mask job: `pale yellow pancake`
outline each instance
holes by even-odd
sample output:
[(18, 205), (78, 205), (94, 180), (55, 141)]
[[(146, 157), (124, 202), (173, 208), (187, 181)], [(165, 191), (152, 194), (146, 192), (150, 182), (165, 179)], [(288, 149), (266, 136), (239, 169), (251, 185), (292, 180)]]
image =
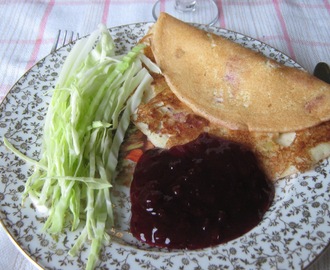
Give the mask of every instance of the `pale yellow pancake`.
[(157, 63), (161, 69), (167, 83), (178, 99), (190, 108), (194, 113), (203, 117), (211, 122), (233, 130), (265, 131), (270, 132), (284, 132), (302, 130), (319, 124), (330, 119), (330, 86), (306, 72), (282, 65), (255, 52), (239, 45), (222, 37), (205, 32), (182, 22), (166, 14), (161, 14), (150, 33), (151, 47)]

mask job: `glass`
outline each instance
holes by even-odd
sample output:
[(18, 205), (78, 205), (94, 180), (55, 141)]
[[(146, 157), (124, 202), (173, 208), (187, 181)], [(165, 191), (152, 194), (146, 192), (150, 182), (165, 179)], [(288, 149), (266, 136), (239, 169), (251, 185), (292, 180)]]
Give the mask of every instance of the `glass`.
[(214, 0), (160, 0), (155, 3), (152, 12), (153, 16), (156, 21), (160, 13), (165, 12), (179, 19), (188, 23), (193, 23), (209, 25), (213, 25), (218, 19), (219, 12), (216, 4)]

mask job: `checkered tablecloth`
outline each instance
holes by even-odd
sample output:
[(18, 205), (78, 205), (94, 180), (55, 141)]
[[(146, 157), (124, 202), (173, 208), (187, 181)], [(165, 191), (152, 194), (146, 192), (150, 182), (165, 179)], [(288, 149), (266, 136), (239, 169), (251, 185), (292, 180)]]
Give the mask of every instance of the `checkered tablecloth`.
[[(73, 31), (81, 36), (87, 35), (96, 28), (99, 23), (103, 22), (109, 27), (139, 22), (154, 21), (151, 12), (154, 0), (48, 0), (0, 0), (0, 101), (2, 100), (15, 82), (33, 65), (49, 53), (59, 29)], [(221, 16), (215, 25), (239, 32), (265, 42), (290, 56), (311, 73), (316, 63), (322, 61), (330, 63), (330, 0), (217, 0), (217, 5)], [(11, 242), (4, 229), (0, 227), (0, 270), (6, 269), (23, 269), (30, 270), (37, 268), (25, 258)], [(327, 251), (322, 257), (311, 269), (316, 270), (330, 269), (330, 251)]]

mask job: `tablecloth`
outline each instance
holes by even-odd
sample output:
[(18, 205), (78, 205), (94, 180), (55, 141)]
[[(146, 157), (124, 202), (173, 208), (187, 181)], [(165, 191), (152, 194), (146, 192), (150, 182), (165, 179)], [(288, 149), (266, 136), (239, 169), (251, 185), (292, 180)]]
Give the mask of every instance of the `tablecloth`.
[[(82, 36), (86, 35), (93, 31), (101, 21), (109, 27), (139, 22), (154, 21), (151, 12), (155, 0), (104, 0), (0, 0), (0, 102), (15, 82), (33, 65), (49, 53), (59, 29), (72, 31)], [(218, 0), (216, 3), (221, 14), (215, 25), (239, 32), (265, 42), (291, 57), (311, 73), (318, 61), (330, 62), (330, 0)], [(36, 268), (30, 261), (23, 256), (10, 240), (4, 229), (0, 227), (0, 269), (19, 269), (31, 270)], [(310, 268), (314, 270), (324, 270), (330, 268), (330, 251), (326, 251)]]

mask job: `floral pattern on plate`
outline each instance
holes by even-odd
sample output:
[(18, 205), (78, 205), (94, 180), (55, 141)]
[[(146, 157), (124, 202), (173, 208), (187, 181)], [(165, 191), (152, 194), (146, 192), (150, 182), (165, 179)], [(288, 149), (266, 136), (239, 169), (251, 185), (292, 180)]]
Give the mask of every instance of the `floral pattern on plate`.
[[(304, 174), (294, 175), (275, 183), (276, 195), (273, 204), (259, 225), (241, 237), (222, 245), (195, 251), (182, 250), (172, 251), (148, 247), (132, 238), (128, 232), (130, 213), (129, 187), (117, 184), (112, 192), (117, 220), (116, 231), (109, 232), (113, 235), (111, 245), (103, 247), (96, 269), (134, 269), (139, 268), (156, 269), (299, 269), (307, 267), (328, 245), (330, 238), (330, 193), (329, 160), (325, 160), (316, 166), (314, 170)], [(18, 149), (29, 157), (37, 160), (40, 155), (41, 138), (44, 120), (52, 92), (62, 65), (72, 46), (72, 43), (51, 54), (39, 62), (32, 68), (16, 83), (0, 106), (0, 182), (0, 220), (10, 236), (26, 256), (38, 266), (47, 269), (84, 269), (89, 249), (88, 242), (76, 257), (69, 257), (68, 252), (80, 231), (70, 232), (69, 228), (55, 240), (42, 230), (46, 217), (36, 209), (29, 200), (22, 207), (21, 197), (27, 177), (32, 173), (32, 167), (17, 157), (4, 146), (2, 138), (4, 136)], [(301, 68), (298, 64), (272, 47), (244, 35), (211, 26), (208, 30), (262, 53), (287, 65)], [(119, 53), (127, 52), (149, 29), (152, 23), (139, 23), (110, 29)]]

